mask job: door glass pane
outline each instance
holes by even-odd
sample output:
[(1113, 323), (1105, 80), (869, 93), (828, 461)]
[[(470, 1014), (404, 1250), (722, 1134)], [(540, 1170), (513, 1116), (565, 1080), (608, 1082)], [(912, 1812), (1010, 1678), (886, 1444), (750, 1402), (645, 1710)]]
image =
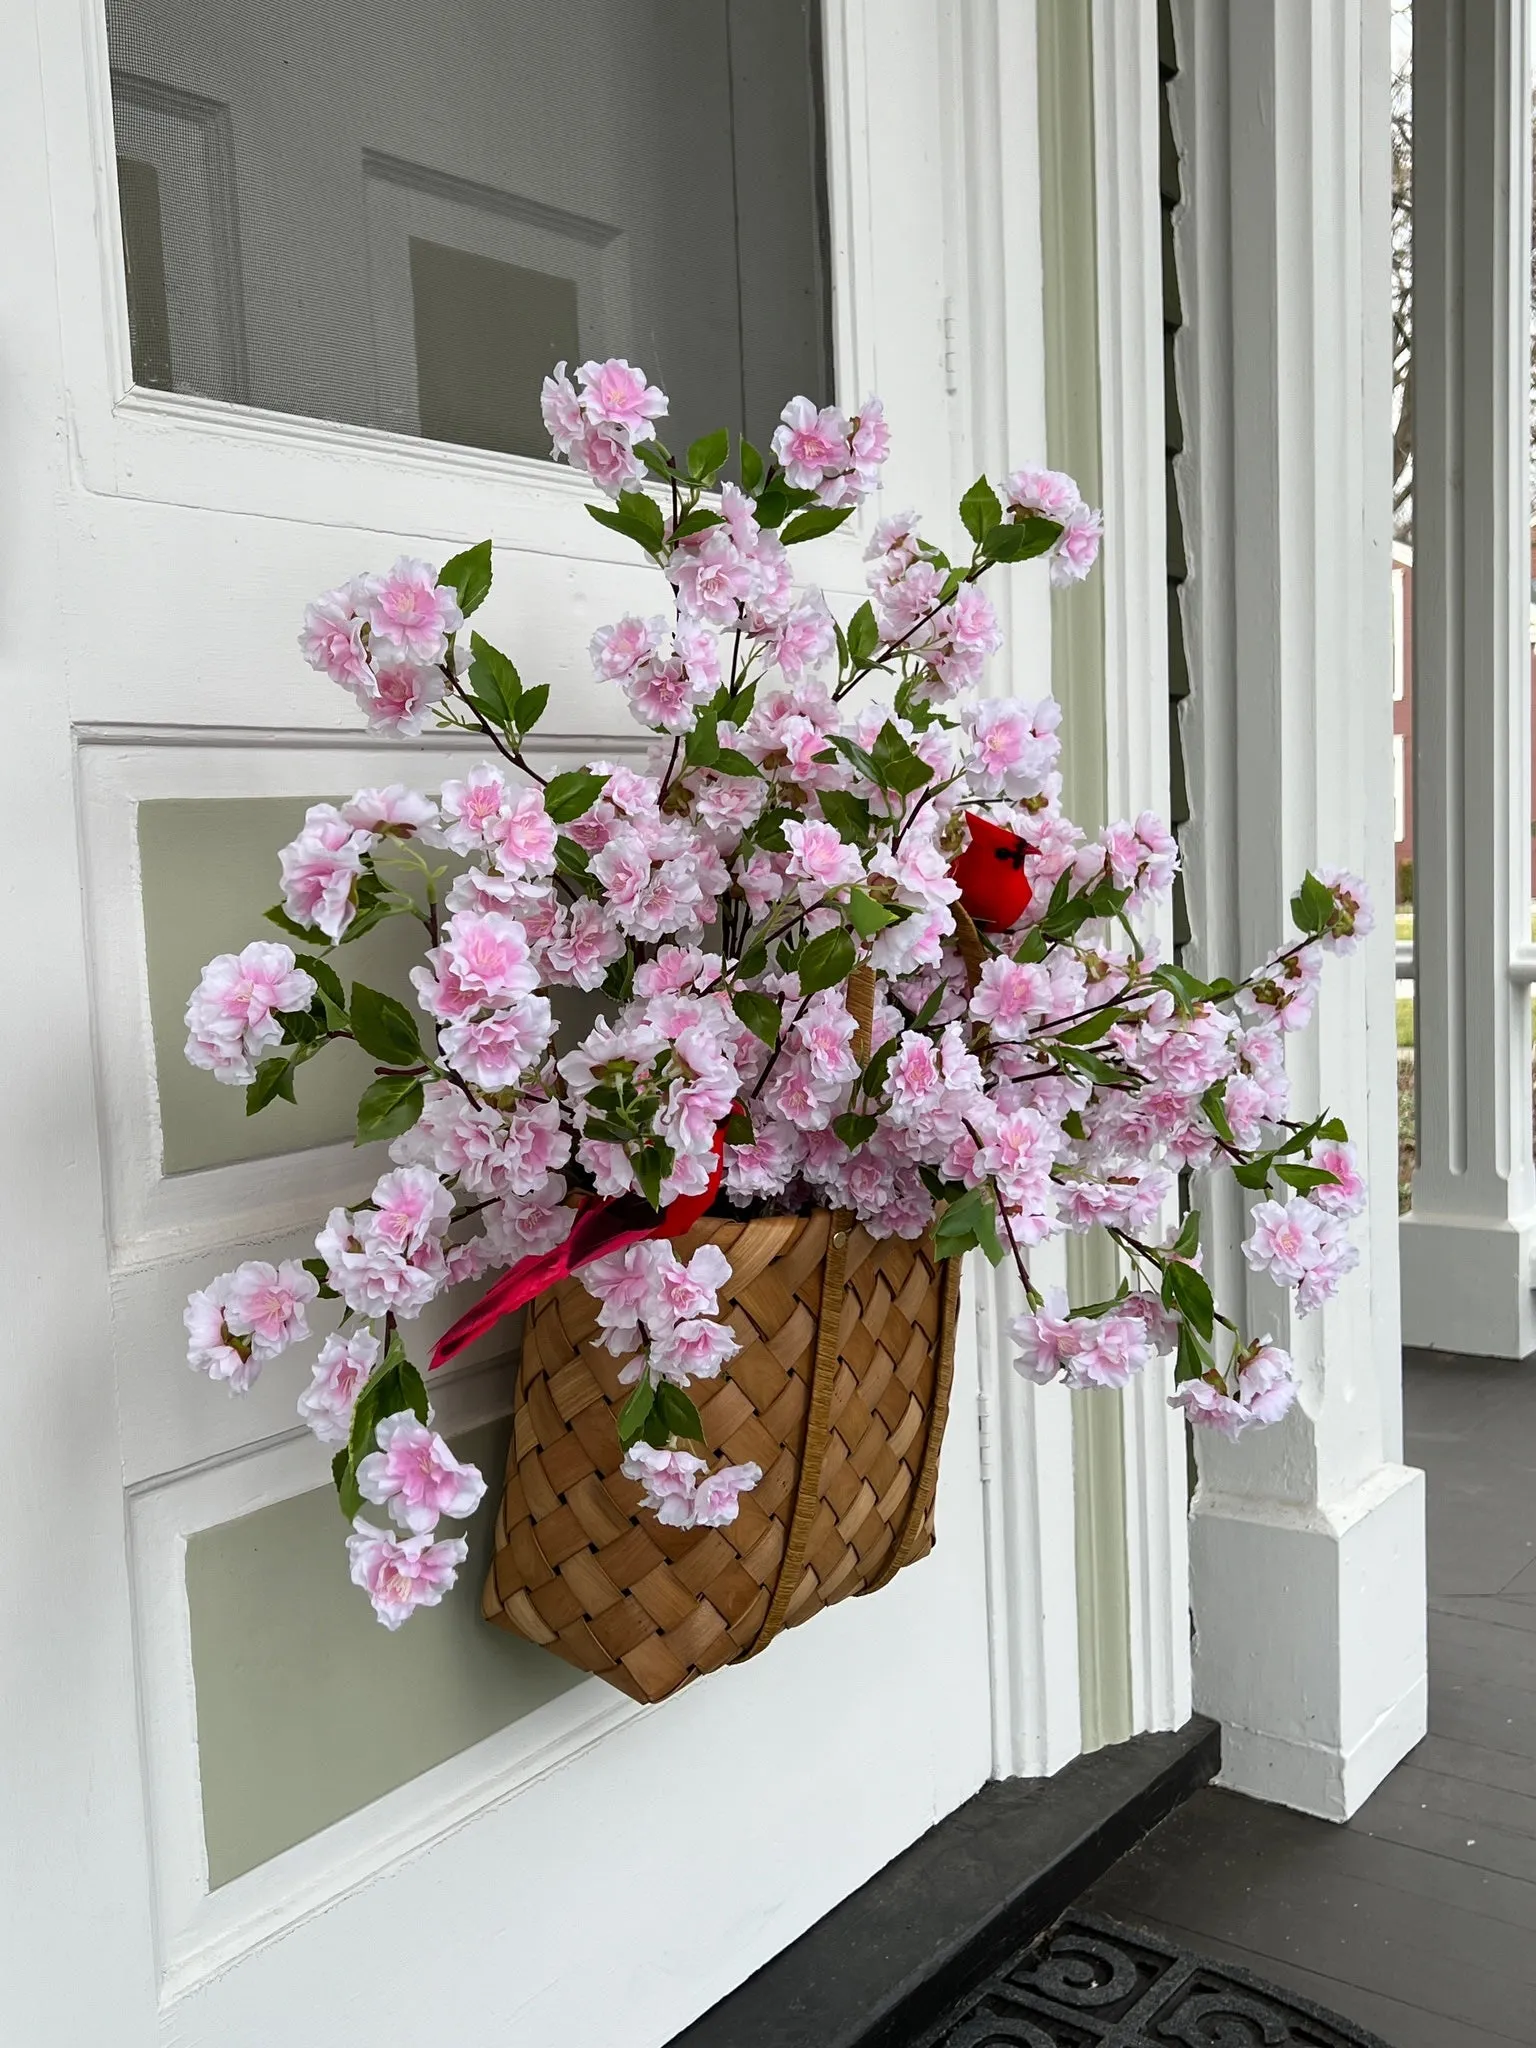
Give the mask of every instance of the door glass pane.
[(131, 344), (137, 384), (527, 455), (548, 455), (537, 404), (538, 382), (557, 360), (627, 355), (673, 393), (672, 445), (726, 422), (762, 439), (788, 394), (831, 397), (818, 0), (441, 0), (427, 8), (412, 0), (270, 0), (256, 9), (189, 0), (106, 0)]

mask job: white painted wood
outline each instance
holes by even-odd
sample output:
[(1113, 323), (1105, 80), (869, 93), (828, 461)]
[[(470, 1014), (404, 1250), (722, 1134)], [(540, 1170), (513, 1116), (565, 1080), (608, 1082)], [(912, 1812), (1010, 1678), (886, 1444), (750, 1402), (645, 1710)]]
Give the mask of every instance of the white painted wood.
[[(951, 348), (965, 371), (957, 429), (959, 474), (1000, 473), (1016, 461), (1045, 458), (1046, 438), (1039, 163), (1036, 152), (1010, 147), (1012, 136), (1036, 133), (1037, 51), (1034, 0), (975, 0), (946, 12), (952, 86), (941, 97), (953, 178), (966, 195), (966, 231), (949, 304)], [(996, 1473), (986, 1489), (987, 1576), (992, 1656), (993, 1775), (1049, 1775), (1081, 1750), (1071, 1413), (1059, 1389), (1036, 1389), (1012, 1371), (1008, 1322), (1025, 1307), (1016, 1276), (972, 1258), (967, 1269), (985, 1427)], [(1006, 644), (991, 687), (1032, 699), (1050, 691), (1051, 609), (1045, 577), (992, 579)]]
[[(1102, 486), (1107, 537), (1102, 560), (1108, 813), (1112, 817), (1169, 812), (1168, 674), (1159, 113), (1156, 10), (1094, 0), (1093, 32)], [(1190, 1715), (1186, 1468), (1183, 1419), (1167, 1403), (1172, 1368), (1163, 1361), (1136, 1380), (1124, 1395), (1124, 1455), (1133, 1727), (1137, 1730), (1178, 1728)], [(1172, 952), (1172, 912), (1165, 908), (1155, 933), (1166, 955)]]
[[(939, 1550), (874, 1601), (849, 1603), (754, 1663), (646, 1712), (588, 1686), (210, 1896), (202, 1864), (187, 1621), (178, 1568), (186, 1533), (315, 1484), (317, 1448), (293, 1430), (289, 1387), (222, 1401), (180, 1364), (179, 1302), (227, 1247), (288, 1244), (336, 1192), (359, 1192), (347, 1147), (158, 1180), (131, 807), (147, 796), (308, 793), (352, 776), (442, 778), (458, 743), (381, 748), (295, 657), (297, 610), (310, 592), (399, 550), (433, 556), (488, 531), (501, 549), (487, 626), (555, 688), (551, 750), (609, 746), (612, 709), (582, 671), (586, 636), (646, 586), (581, 509), (581, 483), (541, 464), (129, 389), (103, 27), (98, 0), (25, 0), (0, 14), (0, 178), (8, 195), (0, 327), (11, 422), (0, 512), (8, 597), (0, 669), (12, 722), (1, 772), (22, 887), (8, 896), (17, 985), (0, 1021), (5, 1070), (16, 1077), (0, 1203), (10, 1261), (11, 1419), (22, 1443), (12, 1509), (32, 1548), (0, 1594), (6, 1828), (0, 1830), (0, 1977), (18, 2042), (107, 2040), (132, 2048), (267, 2048), (280, 2035), (452, 2035), (467, 2048), (664, 2041), (999, 1769), (1054, 1769), (1077, 1745), (1069, 1408), (1002, 1373), (992, 1290), (983, 1284), (957, 1365), (956, 1418), (988, 1388), (998, 1417), (997, 1477), (982, 1500), (977, 1441), (957, 1419), (941, 1478)], [(839, 384), (846, 400), (879, 388), (895, 423), (901, 498), (944, 511), (980, 465), (975, 424), (949, 399), (951, 381), (1007, 395), (984, 459), (1024, 459), (1041, 449), (1032, 7), (830, 0), (826, 33)], [(695, 1874), (687, 1915), (645, 1911), (636, 1798), (652, 1786), (675, 1791)], [(441, 1389), (444, 1416), (491, 1413), (498, 1376), (471, 1365)], [(854, 532), (804, 562), (848, 599), (862, 590)], [(1025, 653), (1045, 601), (1040, 577), (1011, 622)]]
[(1449, 0), (1420, 0), (1415, 7), (1415, 378), (1414, 745), (1417, 1157), (1410, 1214), (1402, 1220), (1404, 1328), (1408, 1341), (1446, 1350), (1520, 1359), (1535, 1350), (1536, 1169), (1532, 1157), (1530, 1000), (1519, 956), (1529, 952), (1531, 805), (1529, 518), (1530, 21), (1527, 7), (1468, 7)]
[[(1263, 0), (1232, 10), (1214, 0), (1178, 0), (1178, 128), (1188, 200), (1179, 243), (1187, 323), (1179, 338), (1178, 372), (1190, 447), (1179, 474), (1192, 574), (1184, 592), (1193, 682), (1185, 723), (1195, 820), (1185, 839), (1199, 968), (1235, 972), (1284, 938), (1287, 894), (1306, 865), (1332, 861), (1364, 873), (1380, 903), (1391, 903), (1390, 536), (1387, 418), (1387, 8), (1384, 0)], [(1385, 939), (1329, 967), (1316, 1030), (1291, 1044), (1290, 1064), (1300, 1105), (1330, 1102), (1348, 1121), (1377, 1194), (1363, 1237), (1361, 1270), (1318, 1318), (1294, 1322), (1270, 1285), (1246, 1278), (1236, 1250), (1242, 1214), (1229, 1192), (1211, 1206), (1210, 1272), (1298, 1357), (1303, 1392), (1291, 1419), (1234, 1447), (1202, 1440), (1191, 1539), (1196, 1704), (1228, 1727), (1224, 1782), (1316, 1813), (1347, 1814), (1423, 1731), (1424, 1610), (1422, 1477), (1402, 1468), (1396, 1217), (1393, 950)]]

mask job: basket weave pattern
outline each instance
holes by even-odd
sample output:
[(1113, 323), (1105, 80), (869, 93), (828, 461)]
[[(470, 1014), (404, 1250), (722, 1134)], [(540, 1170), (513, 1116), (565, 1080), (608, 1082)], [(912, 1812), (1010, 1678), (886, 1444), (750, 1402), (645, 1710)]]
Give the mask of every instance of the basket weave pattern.
[(597, 1346), (597, 1304), (573, 1278), (533, 1302), (525, 1334), (507, 1475), (483, 1602), (486, 1617), (645, 1702), (664, 1698), (695, 1676), (762, 1649), (778, 1633), (850, 1594), (875, 1590), (933, 1544), (933, 1493), (948, 1402), (960, 1261), (936, 1262), (930, 1241), (873, 1240), (842, 1213), (802, 1217), (735, 1222), (707, 1218), (675, 1246), (684, 1261), (701, 1244), (716, 1243), (733, 1264), (719, 1304), (742, 1348), (718, 1379), (692, 1384), (711, 1461), (756, 1462), (765, 1475), (728, 1528), (676, 1530), (639, 1511), (641, 1488), (621, 1475), (616, 1417), (629, 1391), (617, 1378), (625, 1362)]

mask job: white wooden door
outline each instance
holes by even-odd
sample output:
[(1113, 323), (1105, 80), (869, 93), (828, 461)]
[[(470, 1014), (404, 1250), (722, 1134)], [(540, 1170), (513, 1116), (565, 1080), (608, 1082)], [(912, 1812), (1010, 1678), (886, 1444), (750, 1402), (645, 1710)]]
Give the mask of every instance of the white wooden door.
[[(22, 0), (0, 11), (0, 445), (0, 661), (7, 711), (7, 1149), (0, 1171), (12, 1557), (0, 1576), (4, 2038), (22, 2048), (451, 2039), (463, 2048), (648, 2048), (667, 2039), (979, 1785), (1033, 1710), (1003, 1703), (1013, 1733), (994, 1745), (994, 1698), (1041, 1692), (1012, 1633), (988, 1632), (988, 1564), (1038, 1585), (1026, 1517), (985, 1507), (974, 1429), (978, 1344), (967, 1325), (941, 1492), (938, 1550), (876, 1599), (847, 1603), (751, 1662), (643, 1712), (594, 1679), (565, 1687), (451, 1755), (395, 1725), (399, 1704), (376, 1654), (349, 1693), (344, 1649), (245, 1643), (228, 1670), (200, 1654), (187, 1584), (203, 1538), (323, 1489), (327, 1454), (294, 1424), (294, 1386), (274, 1371), (246, 1401), (228, 1402), (181, 1364), (184, 1295), (237, 1256), (298, 1252), (330, 1202), (364, 1193), (372, 1171), (344, 1142), (246, 1158), (183, 1117), (176, 1153), (156, 1062), (150, 820), (173, 801), (301, 800), (398, 778), (431, 788), (468, 758), (449, 740), (370, 741), (346, 701), (303, 667), (293, 643), (306, 597), (401, 552), (437, 560), (489, 532), (498, 548), (486, 629), (552, 691), (547, 750), (562, 763), (622, 744), (584, 654), (593, 627), (649, 600), (643, 572), (585, 516), (580, 480), (530, 456), (420, 438), (434, 396), (411, 366), (409, 243), (433, 241), (544, 276), (562, 244), (583, 303), (628, 332), (653, 322), (654, 251), (573, 201), (526, 200), (463, 168), (497, 120), (496, 77), (560, 64), (563, 41), (643, 11), (616, 0), (517, 11), (477, 0), (425, 9), (292, 0), (258, 9), (112, 6), (116, 63), (99, 0)], [(845, 401), (877, 388), (895, 426), (891, 500), (946, 511), (980, 464), (1039, 452), (1032, 9), (907, 0), (827, 0), (822, 53), (837, 388)], [(241, 1779), (242, 1759), (215, 1755), (206, 1708), (287, 1654), (325, 1668), (328, 1754), (390, 1746), (408, 1759), (389, 1790), (231, 1874), (210, 1855), (210, 1773)], [(176, 369), (154, 368), (165, 335), (128, 325), (115, 157), (157, 173)], [(310, 252), (255, 231), (297, 178), (330, 207), (350, 326), (313, 295)], [(627, 92), (657, 121), (676, 80), (647, 74), (628, 45), (592, 73), (578, 138), (598, 155)], [(475, 1365), (441, 1389), (444, 1423), (466, 1429), (507, 1409), (506, 1371)], [(847, 610), (862, 594), (859, 534), (822, 542), (817, 570)], [(228, 35), (224, 87), (197, 73), (213, 16)], [(253, 1750), (246, 1800), (293, 1803)], [(262, 127), (299, 109), (301, 135), (263, 154)], [(405, 84), (399, 121), (369, 91), (387, 71)], [(155, 886), (201, 882), (161, 845)], [(177, 273), (179, 237), (202, 238), (204, 269)], [(1021, 593), (1013, 622), (1025, 645), (1041, 621)], [(336, 1568), (340, 1518), (314, 1568)]]

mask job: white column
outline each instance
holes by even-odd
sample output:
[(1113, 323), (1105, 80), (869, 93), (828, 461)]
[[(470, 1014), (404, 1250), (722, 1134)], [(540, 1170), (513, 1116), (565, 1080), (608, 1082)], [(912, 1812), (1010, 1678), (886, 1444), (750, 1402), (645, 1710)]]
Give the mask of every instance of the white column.
[[(1187, 195), (1179, 248), (1185, 312), (1177, 365), (1189, 444), (1179, 477), (1192, 574), (1184, 592), (1193, 689), (1184, 724), (1194, 816), (1185, 844), (1198, 970), (1227, 973), (1252, 964), (1287, 935), (1286, 899), (1306, 867), (1329, 861), (1365, 873), (1380, 904), (1391, 904), (1390, 480), (1388, 470), (1388, 0), (1176, 0), (1180, 66), (1174, 101)], [(1277, 1289), (1247, 1275), (1236, 1250), (1243, 1217), (1230, 1185), (1210, 1204), (1209, 1267), (1220, 1289), (1297, 1356), (1303, 1392), (1287, 1422), (1229, 1445), (1204, 1436), (1190, 1533), (1195, 1705), (1223, 1723), (1224, 1784), (1335, 1819), (1349, 1815), (1425, 1731), (1423, 1476), (1401, 1466), (1392, 945), (1389, 932), (1345, 962), (1331, 961), (1314, 1031), (1291, 1042), (1290, 1065), (1298, 1105), (1332, 1104), (1363, 1149), (1376, 1200), (1362, 1227), (1362, 1266), (1322, 1315), (1293, 1322)]]
[(1531, 1284), (1536, 1232), (1529, 989), (1510, 975), (1517, 954), (1530, 951), (1531, 850), (1528, 434), (1530, 169), (1527, 6), (1465, 0), (1416, 0), (1414, 12), (1414, 801), (1417, 986), (1417, 1161), (1411, 1212), (1402, 1222), (1404, 1331), (1411, 1344), (1515, 1359), (1536, 1350), (1536, 1301)]

